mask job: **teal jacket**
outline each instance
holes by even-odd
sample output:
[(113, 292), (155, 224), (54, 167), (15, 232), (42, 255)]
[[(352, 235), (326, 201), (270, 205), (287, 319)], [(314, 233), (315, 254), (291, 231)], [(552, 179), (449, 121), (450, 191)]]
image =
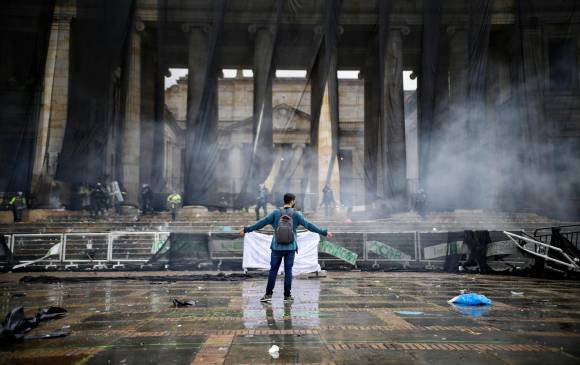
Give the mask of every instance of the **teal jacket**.
[[(295, 211), (293, 215), (293, 221), (294, 241), (290, 244), (277, 244), (275, 234), (272, 239), (271, 249), (275, 251), (297, 251), (298, 246), (296, 241), (297, 235), (296, 229), (300, 224), (308, 230), (319, 234), (325, 236), (327, 235), (327, 231), (325, 228), (324, 230), (311, 223), (299, 212)], [(279, 221), (282, 214), (280, 209), (276, 209), (261, 220), (250, 226), (244, 228), (244, 232), (247, 233), (260, 229), (269, 224), (273, 226), (274, 232), (278, 226)], [(282, 208), (285, 212), (287, 214), (291, 212), (293, 208)]]

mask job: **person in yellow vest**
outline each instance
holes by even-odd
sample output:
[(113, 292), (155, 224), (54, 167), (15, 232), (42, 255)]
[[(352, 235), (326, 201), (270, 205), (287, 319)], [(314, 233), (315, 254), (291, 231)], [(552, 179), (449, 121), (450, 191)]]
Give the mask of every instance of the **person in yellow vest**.
[(181, 206), (182, 202), (182, 198), (180, 194), (176, 192), (174, 192), (168, 196), (167, 201), (168, 205), (171, 210), (172, 221), (176, 221), (176, 217), (177, 209)]
[(26, 198), (24, 196), (22, 192), (18, 192), (10, 201), (9, 203), (12, 207), (13, 210), (14, 222), (21, 222), (22, 220), (23, 213), (27, 206)]

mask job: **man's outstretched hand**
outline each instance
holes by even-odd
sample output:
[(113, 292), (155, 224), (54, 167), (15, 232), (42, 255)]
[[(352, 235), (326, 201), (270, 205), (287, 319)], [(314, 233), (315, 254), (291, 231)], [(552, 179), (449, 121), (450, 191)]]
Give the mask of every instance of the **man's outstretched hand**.
[(331, 232), (327, 232), (327, 236), (325, 237), (330, 238), (334, 237), (333, 236), (333, 233)]
[(244, 227), (241, 227), (241, 229), (239, 231), (240, 236), (243, 237), (245, 236)]

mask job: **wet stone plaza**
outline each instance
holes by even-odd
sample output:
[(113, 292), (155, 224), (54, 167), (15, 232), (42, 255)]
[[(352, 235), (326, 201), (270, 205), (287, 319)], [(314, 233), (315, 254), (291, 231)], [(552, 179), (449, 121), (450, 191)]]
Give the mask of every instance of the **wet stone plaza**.
[[(339, 364), (580, 364), (580, 284), (576, 281), (556, 281), (514, 277), (428, 273), (406, 273), (331, 272), (325, 278), (295, 279), (293, 289), (294, 303), (283, 303), (279, 279), (271, 306), (258, 302), (264, 291), (265, 280), (260, 278), (232, 281), (214, 281), (134, 280), (148, 273), (134, 273), (130, 280), (117, 277), (128, 273), (102, 273), (111, 277), (87, 282), (27, 283), (20, 281), (21, 274), (1, 274), (1, 312), (6, 313), (15, 306), (23, 305), (27, 315), (32, 315), (39, 307), (60, 306), (69, 311), (64, 318), (42, 323), (27, 335), (41, 335), (60, 329), (71, 332), (68, 337), (30, 340), (0, 344), (0, 364), (11, 364)], [(446, 302), (463, 289), (484, 294), (494, 301), (491, 307), (454, 307)], [(174, 308), (172, 298), (196, 301), (194, 306)], [(268, 350), (275, 344), (280, 350), (271, 355)], [(54, 274), (69, 277), (76, 273)]]

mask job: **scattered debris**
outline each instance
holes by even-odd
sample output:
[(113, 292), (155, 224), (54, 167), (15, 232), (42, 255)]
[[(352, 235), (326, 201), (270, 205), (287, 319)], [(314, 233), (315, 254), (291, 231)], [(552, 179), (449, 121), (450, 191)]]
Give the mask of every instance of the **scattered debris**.
[(38, 339), (50, 339), (54, 338), (65, 337), (70, 335), (70, 332), (66, 331), (64, 331), (64, 326), (62, 329), (58, 329), (49, 333), (42, 335), (28, 336), (23, 339), (29, 340)]
[(420, 311), (416, 311), (400, 310), (402, 311), (398, 311), (394, 312), (396, 313), (404, 315), (423, 315), (424, 313)]
[(30, 318), (25, 317), (23, 306), (19, 306), (12, 309), (6, 316), (0, 331), (0, 339), (10, 341), (27, 339), (48, 338), (61, 337), (66, 336), (70, 333), (60, 330), (59, 331), (40, 336), (25, 337), (25, 333), (38, 326), (39, 322), (60, 318), (65, 315), (67, 311), (65, 309), (58, 307), (51, 307), (40, 309), (34, 317)]
[(21, 297), (25, 297), (27, 295), (24, 293), (14, 293), (10, 296), (13, 298)]
[(524, 294), (524, 292), (519, 292), (511, 291), (511, 294), (515, 296), (523, 296)]
[(191, 300), (180, 300), (176, 298), (174, 298), (172, 299), (173, 303), (173, 306), (176, 307), (180, 307), (195, 306), (195, 301)]
[(42, 321), (56, 319), (63, 317), (67, 312), (64, 308), (52, 306), (50, 307), (41, 309), (37, 312), (36, 317), (39, 321)]
[(273, 345), (268, 351), (272, 358), (276, 359), (279, 358), (279, 352), (280, 348), (276, 345)]

